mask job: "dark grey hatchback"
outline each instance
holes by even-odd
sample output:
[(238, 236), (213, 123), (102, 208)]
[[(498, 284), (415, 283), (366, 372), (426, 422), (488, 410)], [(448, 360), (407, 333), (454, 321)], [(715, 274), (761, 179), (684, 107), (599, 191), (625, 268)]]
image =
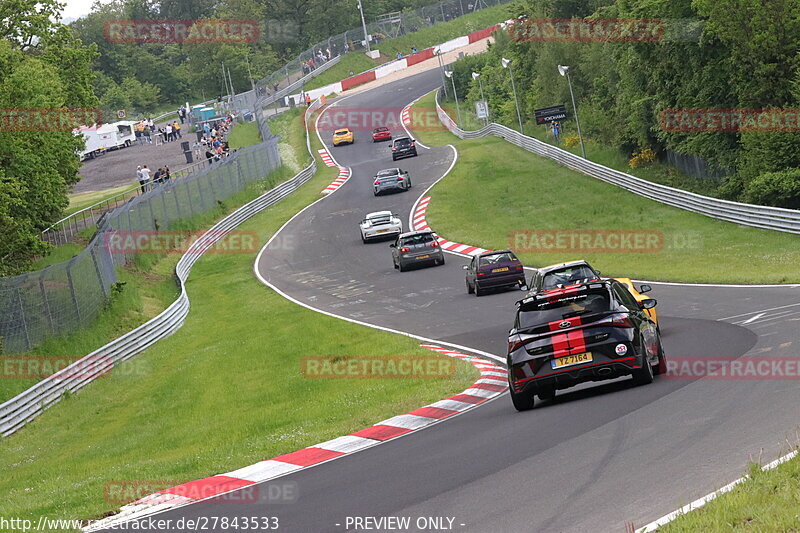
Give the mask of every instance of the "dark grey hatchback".
[(439, 265), (445, 263), (444, 255), (436, 237), (431, 231), (417, 231), (400, 234), (395, 243), (391, 244), (393, 264), (395, 269), (398, 269), (403, 272), (413, 265), (426, 264), (432, 264)]

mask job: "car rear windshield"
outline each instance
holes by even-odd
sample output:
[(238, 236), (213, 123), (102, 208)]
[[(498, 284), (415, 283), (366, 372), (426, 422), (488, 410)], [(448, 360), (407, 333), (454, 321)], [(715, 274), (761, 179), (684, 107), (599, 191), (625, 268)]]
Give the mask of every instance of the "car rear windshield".
[(508, 262), (517, 261), (517, 259), (514, 254), (507, 252), (484, 256), (479, 259), (479, 266), (493, 265), (495, 264)]
[(387, 214), (383, 215), (380, 215), (374, 216), (369, 219), (371, 223), (377, 225), (389, 223), (391, 221), (391, 217)]
[(433, 233), (427, 233), (425, 234), (419, 234), (405, 237), (401, 239), (400, 245), (405, 246), (413, 245), (424, 244), (434, 241)]
[(335, 130), (334, 134), (339, 135), (348, 134), (350, 130), (346, 129)]
[(388, 128), (384, 127), (380, 127), (382, 128), (377, 128), (373, 131), (376, 133), (388, 131)]
[(569, 267), (551, 272), (546, 273), (543, 280), (541, 289), (546, 290), (555, 288), (559, 285), (567, 285), (577, 283), (582, 281), (596, 278), (596, 274), (587, 265), (578, 265), (580, 266)]
[(378, 172), (377, 177), (383, 177), (396, 176), (398, 173), (398, 169), (385, 169), (387, 170), (382, 170)]
[(579, 295), (566, 295), (562, 298), (538, 299), (534, 302), (523, 304), (520, 308), (517, 315), (517, 329), (524, 330), (572, 317), (607, 312), (611, 310), (612, 301), (607, 289), (601, 287)]
[(398, 147), (405, 147), (409, 146), (411, 142), (409, 139), (405, 138), (403, 139), (399, 139), (395, 140), (394, 145)]

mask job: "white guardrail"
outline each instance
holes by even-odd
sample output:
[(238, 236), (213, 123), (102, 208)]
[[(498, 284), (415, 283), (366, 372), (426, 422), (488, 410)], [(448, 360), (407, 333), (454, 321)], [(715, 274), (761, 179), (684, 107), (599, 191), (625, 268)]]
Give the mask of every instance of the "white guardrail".
[[(216, 242), (248, 219), (275, 204), (298, 188), (312, 177), (316, 169), (316, 163), (311, 149), (308, 126), (306, 129), (306, 143), (312, 162), (295, 176), (233, 212), (204, 233), (184, 254), (179, 261), (175, 270), (180, 287), (180, 296), (166, 310), (144, 324), (75, 362), (0, 405), (0, 435), (5, 436), (11, 435), (52, 405), (58, 402), (67, 393), (74, 393), (108, 372), (116, 365), (137, 355), (156, 342), (169, 336), (181, 327), (189, 312), (190, 304), (185, 284), (194, 263)], [(306, 120), (322, 105), (317, 99), (308, 109)]]
[(555, 161), (574, 170), (623, 188), (638, 195), (666, 204), (713, 218), (748, 226), (791, 233), (800, 234), (800, 211), (789, 209), (740, 203), (705, 196), (647, 181), (593, 162), (499, 124), (493, 123), (477, 131), (463, 131), (439, 105), (439, 91), (436, 95), (436, 108), (440, 121), (456, 136), (463, 139), (481, 138), (490, 135), (498, 136), (528, 151)]

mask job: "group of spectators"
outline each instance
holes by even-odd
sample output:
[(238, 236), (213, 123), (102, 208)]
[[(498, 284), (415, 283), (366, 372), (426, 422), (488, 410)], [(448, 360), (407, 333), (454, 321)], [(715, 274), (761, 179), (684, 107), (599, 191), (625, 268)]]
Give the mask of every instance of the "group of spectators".
[[(330, 48), (326, 48), (325, 51), (318, 49), (310, 59), (306, 61), (301, 61), (302, 70), (304, 75), (316, 70), (316, 68), (328, 61), (333, 57), (335, 57), (335, 52), (332, 52)], [(334, 49), (335, 51), (335, 45), (333, 45)]]
[(226, 139), (227, 135), (231, 128), (235, 118), (235, 114), (231, 113), (224, 118), (213, 122), (204, 122), (202, 128), (203, 134), (202, 138), (194, 143), (193, 148), (195, 157), (200, 158), (204, 155), (209, 163), (220, 160), (228, 156), (230, 152), (228, 143)]
[(163, 126), (156, 128), (151, 119), (145, 119), (134, 125), (134, 131), (138, 144), (142, 145), (146, 143), (152, 145), (154, 137), (160, 135), (164, 142), (170, 142), (182, 138), (181, 127), (177, 120), (171, 123), (167, 123)]
[(169, 167), (165, 165), (157, 170), (153, 176), (150, 176), (150, 170), (147, 165), (137, 167), (137, 179), (140, 185), (141, 192), (144, 193), (155, 185), (167, 182), (171, 177)]

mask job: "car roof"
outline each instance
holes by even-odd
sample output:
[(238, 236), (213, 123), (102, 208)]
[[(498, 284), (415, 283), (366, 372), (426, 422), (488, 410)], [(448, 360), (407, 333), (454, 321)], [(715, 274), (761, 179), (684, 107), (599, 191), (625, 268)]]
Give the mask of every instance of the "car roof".
[(398, 237), (400, 238), (426, 234), (434, 234), (432, 231), (428, 230), (418, 230), (416, 231), (408, 232), (400, 234)]
[(380, 217), (383, 216), (391, 216), (393, 212), (387, 210), (383, 211), (373, 212), (366, 215), (366, 218)]
[(509, 250), (499, 250), (497, 251), (487, 251), (477, 255), (479, 256), (477, 257), (483, 257), (488, 256), (497, 255), (505, 253), (509, 253), (513, 254), (513, 251)]
[(577, 260), (568, 262), (555, 264), (537, 269), (542, 273), (547, 273), (553, 271), (576, 266), (587, 266), (593, 270), (594, 270), (588, 262), (584, 260)]
[(411, 139), (408, 137), (405, 136), (401, 137), (395, 137), (393, 140), (394, 142), (406, 140), (410, 141)]
[(374, 132), (385, 131), (389, 130), (389, 128), (387, 127), (378, 127), (373, 130)]
[[(607, 279), (596, 279), (594, 280), (589, 280), (551, 289), (544, 290), (536, 293), (531, 293), (525, 298), (517, 302), (518, 305), (522, 303), (528, 303), (537, 300), (550, 299), (561, 296), (572, 295), (584, 287), (593, 286), (600, 284), (608, 288), (613, 280)], [(590, 287), (594, 289), (599, 287)]]

